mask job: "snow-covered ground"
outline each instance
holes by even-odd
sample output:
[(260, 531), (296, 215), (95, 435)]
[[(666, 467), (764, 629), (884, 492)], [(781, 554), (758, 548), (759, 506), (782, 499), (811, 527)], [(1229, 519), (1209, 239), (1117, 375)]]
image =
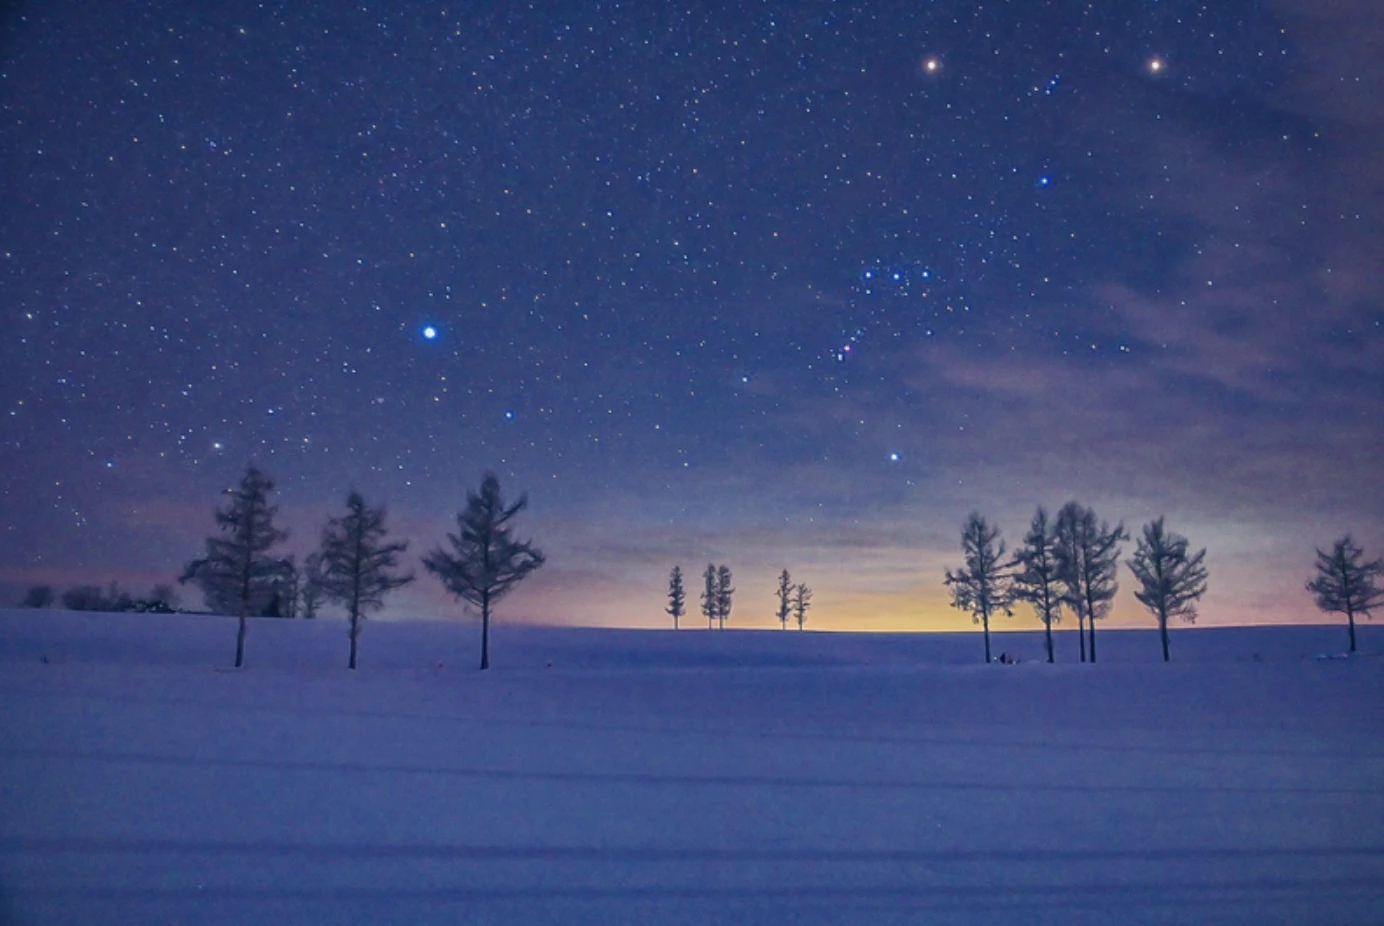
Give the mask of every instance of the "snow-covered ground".
[(362, 641), (361, 671), (347, 672), (344, 624), (333, 621), (253, 621), (244, 671), (229, 671), (235, 625), (220, 617), (0, 612), (0, 924), (492, 923), (587, 924), (736, 923), (1125, 923), (1362, 924), (1384, 922), (1384, 631), (1363, 627), (1361, 656), (1345, 661), (1312, 658), (1344, 648), (1341, 627), (1178, 631), (1171, 665), (1162, 665), (1152, 632), (1104, 632), (1100, 664), (1080, 666), (1065, 635), (1058, 666), (1038, 663), (1039, 634), (998, 635), (995, 649), (1022, 656), (1021, 665), (982, 665), (979, 636), (494, 628), (492, 672), (476, 672), (477, 632), (473, 624), (369, 624)]

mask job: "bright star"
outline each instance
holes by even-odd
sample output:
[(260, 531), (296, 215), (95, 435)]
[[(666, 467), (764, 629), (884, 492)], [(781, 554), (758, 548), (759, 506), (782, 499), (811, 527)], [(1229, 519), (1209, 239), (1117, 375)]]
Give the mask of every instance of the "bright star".
[(941, 61), (935, 57), (926, 59), (923, 64), (924, 71), (929, 74), (935, 74), (941, 69)]
[(438, 333), (436, 327), (429, 325), (422, 328), (422, 334), (425, 339), (432, 340), (436, 338)]
[(891, 462), (896, 463), (900, 461), (900, 455), (896, 452), (889, 454), (889, 458)]
[(1166, 64), (1161, 58), (1155, 57), (1150, 59), (1147, 66), (1150, 73), (1155, 74), (1155, 75), (1160, 73), (1166, 68)]

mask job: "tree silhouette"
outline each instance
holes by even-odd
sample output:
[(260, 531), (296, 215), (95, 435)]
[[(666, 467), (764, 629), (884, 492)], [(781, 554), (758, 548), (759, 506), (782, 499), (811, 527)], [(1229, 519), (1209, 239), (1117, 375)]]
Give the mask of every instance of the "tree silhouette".
[(708, 629), (713, 629), (719, 610), (719, 603), (717, 587), (717, 574), (715, 565), (709, 563), (703, 574), (704, 588), (701, 595), (701, 612), (708, 620)]
[(276, 528), (273, 521), (278, 509), (268, 503), (274, 482), (252, 465), (247, 470), (238, 487), (225, 490), (228, 500), (226, 506), (215, 511), (215, 519), (222, 536), (206, 538), (206, 557), (188, 563), (179, 583), (193, 582), (202, 590), (210, 608), (219, 613), (234, 613), (238, 618), (235, 666), (242, 667), (248, 615), (260, 613), (270, 604), (287, 566), (286, 560), (270, 556), (270, 550), (287, 537), (287, 533)]
[(1369, 618), (1371, 611), (1384, 604), (1384, 593), (1377, 584), (1378, 577), (1384, 573), (1384, 559), (1363, 562), (1363, 551), (1348, 534), (1336, 542), (1329, 554), (1317, 549), (1316, 576), (1306, 583), (1306, 589), (1313, 594), (1317, 605), (1325, 613), (1344, 613), (1348, 620), (1350, 653), (1356, 650), (1355, 615), (1362, 614)]
[(946, 570), (945, 583), (951, 590), (953, 607), (971, 614), (974, 622), (983, 626), (986, 663), (991, 662), (990, 617), (1000, 610), (1011, 613), (1011, 579), (1004, 557), (1006, 547), (998, 527), (992, 527), (974, 511), (969, 515), (962, 532), (962, 547), (965, 564), (960, 570)]
[(325, 579), (322, 562), (322, 552), (314, 551), (306, 556), (303, 563), (299, 592), (302, 618), (307, 619), (315, 619), (324, 597), (324, 587)]
[(682, 572), (679, 566), (674, 566), (670, 574), (668, 594), (669, 603), (665, 611), (672, 616), (675, 630), (679, 629), (679, 620), (685, 613), (685, 603), (686, 597)]
[(811, 606), (812, 590), (805, 584), (800, 583), (793, 588), (793, 611), (796, 619), (798, 630), (803, 631), (807, 613)]
[(723, 630), (726, 622), (729, 618), (732, 610), (732, 600), (735, 589), (731, 586), (732, 574), (728, 566), (722, 565), (718, 567), (716, 581), (716, 603), (719, 628)]
[(504, 505), (497, 476), (488, 472), (483, 479), (479, 494), (467, 491), (467, 508), (458, 514), (459, 533), (448, 535), (451, 552), (439, 548), (424, 556), (423, 565), (438, 578), (449, 592), (467, 603), (481, 609), (482, 625), (481, 670), (489, 668), (488, 633), (492, 607), (519, 583), (546, 561), (543, 554), (529, 543), (513, 539), (510, 523), (527, 505), (526, 494), (511, 506)]
[(20, 608), (42, 609), (51, 607), (55, 600), (56, 596), (54, 588), (48, 585), (39, 585), (28, 588), (19, 603)]
[(781, 573), (776, 594), (778, 602), (777, 616), (781, 623), (781, 628), (786, 630), (787, 624), (792, 608), (792, 600), (793, 588), (789, 571), (785, 568)]
[(1062, 603), (1061, 585), (1057, 573), (1057, 562), (1054, 549), (1054, 535), (1046, 510), (1039, 506), (1034, 516), (1029, 529), (1016, 553), (1014, 564), (1017, 568), (1012, 587), (1014, 599), (1032, 604), (1035, 614), (1044, 625), (1047, 662), (1055, 662), (1052, 625), (1059, 622)]
[(1168, 623), (1171, 616), (1189, 623), (1194, 622), (1197, 614), (1197, 602), (1206, 591), (1208, 571), (1204, 565), (1205, 548), (1189, 557), (1187, 538), (1164, 529), (1164, 518), (1160, 518), (1144, 526), (1133, 557), (1126, 563), (1140, 584), (1134, 595), (1158, 620), (1164, 662), (1170, 661)]
[(367, 506), (361, 494), (352, 489), (347, 498), (347, 513), (341, 517), (330, 518), (323, 531), (321, 546), (322, 589), (326, 596), (345, 605), (348, 613), (350, 646), (348, 668), (356, 669), (359, 634), (367, 611), (380, 609), (385, 593), (413, 581), (415, 576), (394, 574), (399, 555), (407, 550), (407, 542), (386, 543), (385, 508)]
[(1095, 621), (1107, 617), (1118, 587), (1117, 577), (1120, 549), (1119, 542), (1129, 538), (1121, 523), (1112, 528), (1105, 522), (1098, 522), (1093, 510), (1073, 501), (1064, 505), (1057, 517), (1055, 533), (1055, 551), (1059, 576), (1063, 584), (1065, 602), (1077, 616), (1080, 636), (1084, 622), (1090, 637), (1081, 636), (1081, 661), (1096, 661)]

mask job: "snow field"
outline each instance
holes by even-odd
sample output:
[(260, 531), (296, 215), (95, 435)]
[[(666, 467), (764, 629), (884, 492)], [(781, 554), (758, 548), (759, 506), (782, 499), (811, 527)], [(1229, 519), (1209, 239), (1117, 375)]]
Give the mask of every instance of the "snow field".
[[(1384, 921), (1384, 659), (1316, 660), (1312, 655), (1340, 643), (1340, 628), (1249, 629), (1175, 634), (1172, 665), (1159, 664), (1154, 634), (1105, 633), (1100, 665), (980, 665), (976, 636), (637, 632), (495, 627), (492, 672), (474, 671), (475, 631), (470, 625), (371, 624), (362, 639), (362, 670), (346, 672), (344, 624), (255, 621), (243, 672), (224, 670), (233, 652), (233, 623), (210, 617), (0, 612), (0, 922), (7, 923), (1223, 923), (1367, 923)], [(1036, 634), (1003, 634), (996, 649), (1037, 656)], [(1360, 638), (1368, 654), (1384, 641), (1370, 626)]]

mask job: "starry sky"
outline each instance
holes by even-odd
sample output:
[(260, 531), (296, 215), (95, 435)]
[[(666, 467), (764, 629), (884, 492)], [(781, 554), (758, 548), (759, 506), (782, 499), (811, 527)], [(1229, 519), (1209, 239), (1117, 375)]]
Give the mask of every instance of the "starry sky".
[[(1384, 552), (1384, 72), (1384, 12), (1374, 0), (921, 2), (288, 3), (9, 2), (0, 13), (0, 388), (2, 395), (0, 590), (12, 601), (31, 583), (119, 582), (137, 592), (173, 578), (200, 550), (219, 494), (253, 462), (274, 478), (291, 551), (303, 556), (352, 486), (388, 507), (394, 536), (411, 540), (410, 561), (439, 542), (486, 469), (532, 503), (519, 525), (550, 561), (502, 606), (501, 619), (661, 627), (667, 572), (680, 563), (694, 588), (707, 561), (731, 565), (738, 586), (731, 626), (773, 626), (775, 576), (785, 566), (816, 591), (808, 626), (838, 629), (953, 629), (970, 621), (947, 608), (942, 569), (959, 563), (960, 524), (975, 509), (1019, 540), (1035, 507), (1077, 499), (1134, 530), (1158, 515), (1209, 553), (1204, 624), (1315, 620), (1306, 591), (1314, 547), (1352, 531), (1373, 557)], [(384, 615), (444, 617), (460, 610), (422, 570)], [(1124, 569), (1113, 625), (1147, 625)], [(1025, 610), (999, 626), (1038, 627)]]

